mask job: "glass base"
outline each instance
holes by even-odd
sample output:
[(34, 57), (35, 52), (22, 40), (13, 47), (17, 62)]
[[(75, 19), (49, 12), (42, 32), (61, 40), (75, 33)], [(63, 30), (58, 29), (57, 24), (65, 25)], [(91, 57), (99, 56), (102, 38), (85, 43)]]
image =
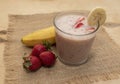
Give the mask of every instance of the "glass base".
[(75, 63), (70, 63), (65, 61), (59, 57), (58, 58), (63, 64), (73, 66), (78, 66), (87, 62), (88, 61), (88, 57), (87, 57), (83, 60), (81, 62)]

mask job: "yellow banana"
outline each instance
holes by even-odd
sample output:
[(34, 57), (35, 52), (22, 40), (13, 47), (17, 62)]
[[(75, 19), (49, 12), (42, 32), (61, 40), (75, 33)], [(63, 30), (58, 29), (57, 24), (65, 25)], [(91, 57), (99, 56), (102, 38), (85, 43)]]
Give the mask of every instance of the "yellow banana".
[(54, 44), (55, 42), (55, 30), (53, 26), (46, 28), (35, 31), (34, 32), (29, 34), (25, 36), (23, 36), (22, 40), (21, 38), (22, 43), (26, 45), (26, 46), (30, 46), (31, 47), (37, 44), (41, 44), (44, 42), (42, 41), (47, 41), (51, 44)]

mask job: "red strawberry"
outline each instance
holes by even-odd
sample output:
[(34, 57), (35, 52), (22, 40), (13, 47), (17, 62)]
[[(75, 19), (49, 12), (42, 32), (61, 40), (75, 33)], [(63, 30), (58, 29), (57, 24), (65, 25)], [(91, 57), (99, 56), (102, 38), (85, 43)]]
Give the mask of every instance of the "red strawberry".
[(37, 56), (37, 57), (43, 52), (47, 50), (45, 46), (41, 44), (36, 44), (38, 45), (35, 45), (32, 51), (31, 55), (33, 56)]
[(83, 17), (82, 18), (78, 18), (78, 19), (74, 25), (73, 24), (74, 28), (79, 28), (83, 25), (85, 25), (81, 22), (86, 19)]
[(28, 56), (30, 57), (26, 57), (22, 58), (24, 59), (23, 67), (28, 71), (35, 71), (39, 69), (42, 65), (40, 59), (35, 56)]
[(44, 51), (46, 52), (42, 52), (39, 56), (39, 57), (41, 61), (43, 66), (50, 67), (54, 65), (55, 64), (55, 60), (56, 60), (55, 54), (54, 54), (50, 51)]
[(79, 23), (75, 25), (75, 28), (79, 28), (84, 25), (83, 23)]

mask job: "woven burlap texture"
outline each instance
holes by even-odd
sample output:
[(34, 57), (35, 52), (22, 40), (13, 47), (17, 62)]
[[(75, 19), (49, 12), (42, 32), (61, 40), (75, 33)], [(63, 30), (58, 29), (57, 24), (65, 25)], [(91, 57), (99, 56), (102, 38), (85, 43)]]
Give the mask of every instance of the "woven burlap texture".
[[(8, 37), (8, 42), (6, 42), (6, 45), (4, 54), (4, 58), (6, 69), (5, 84), (92, 84), (90, 83), (96, 82), (100, 80), (106, 80), (115, 79), (119, 77), (120, 69), (120, 49), (110, 38), (105, 31), (104, 28), (101, 27), (97, 33), (93, 46), (89, 55), (90, 58), (89, 59), (87, 63), (79, 66), (73, 67), (62, 64), (58, 59), (54, 67), (49, 68), (45, 68), (43, 67), (37, 71), (33, 73), (28, 73), (24, 70), (22, 65), (23, 61), (22, 56), (23, 58), (24, 53), (28, 53), (28, 55), (31, 51), (31, 48), (25, 47), (21, 42), (21, 38), (25, 35), (41, 28), (44, 28), (53, 25), (53, 20), (56, 14), (57, 13), (50, 13), (48, 14), (44, 14), (24, 15), (10, 15), (9, 18), (9, 25), (7, 39)], [(86, 15), (89, 13), (86, 11), (81, 11), (81, 13)]]

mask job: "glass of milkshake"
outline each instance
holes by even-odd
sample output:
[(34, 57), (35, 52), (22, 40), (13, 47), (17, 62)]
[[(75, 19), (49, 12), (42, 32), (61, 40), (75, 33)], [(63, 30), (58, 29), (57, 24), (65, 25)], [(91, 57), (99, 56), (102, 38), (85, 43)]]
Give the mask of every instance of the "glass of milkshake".
[(79, 65), (85, 63), (88, 59), (90, 50), (94, 40), (96, 32), (98, 28), (99, 27), (93, 26), (89, 26), (87, 22), (86, 16), (83, 14), (79, 12), (69, 11), (71, 12), (63, 12), (57, 15), (54, 20), (54, 24), (56, 33), (56, 45), (59, 56), (58, 55), (59, 60), (65, 64), (70, 65)]

